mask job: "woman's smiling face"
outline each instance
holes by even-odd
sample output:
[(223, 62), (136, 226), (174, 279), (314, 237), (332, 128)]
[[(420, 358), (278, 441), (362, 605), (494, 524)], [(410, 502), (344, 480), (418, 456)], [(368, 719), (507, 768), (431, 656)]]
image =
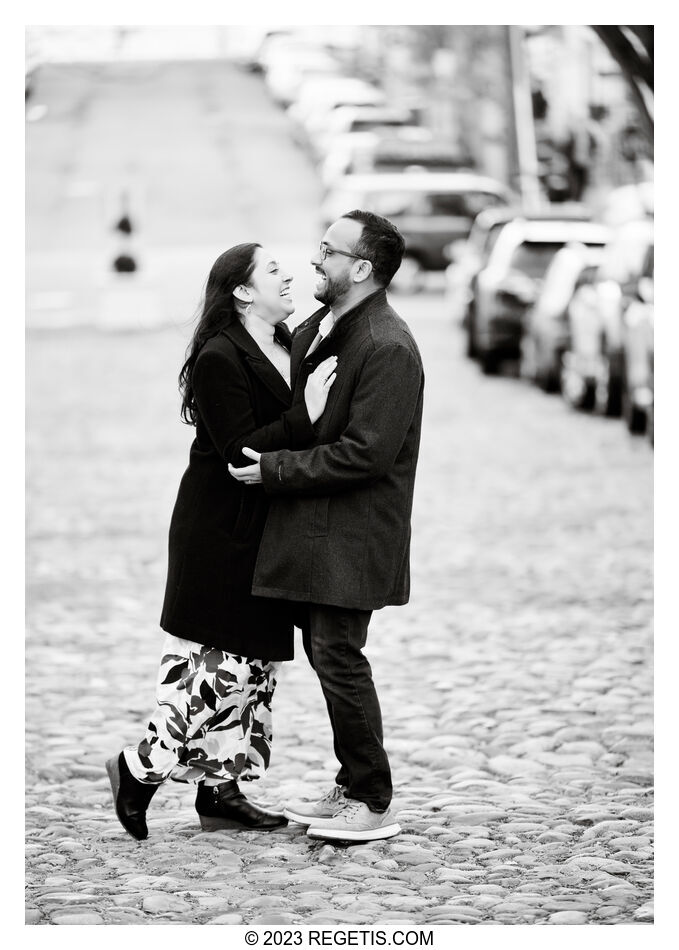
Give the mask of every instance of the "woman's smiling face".
[(281, 266), (273, 255), (263, 248), (255, 248), (255, 266), (247, 288), (251, 296), (252, 312), (265, 321), (274, 324), (278, 323), (290, 316), (294, 311), (295, 307), (290, 294), (290, 285), (293, 278)]

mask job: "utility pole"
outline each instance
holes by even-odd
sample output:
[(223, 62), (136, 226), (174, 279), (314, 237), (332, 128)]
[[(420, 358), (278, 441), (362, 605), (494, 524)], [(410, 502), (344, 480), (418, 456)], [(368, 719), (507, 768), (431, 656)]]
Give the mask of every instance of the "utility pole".
[(514, 141), (519, 186), (522, 202), (526, 210), (538, 210), (542, 204), (539, 186), (537, 156), (530, 84), (525, 53), (523, 45), (524, 37), (523, 29), (518, 26), (507, 26), (507, 46), (511, 87), (512, 137)]

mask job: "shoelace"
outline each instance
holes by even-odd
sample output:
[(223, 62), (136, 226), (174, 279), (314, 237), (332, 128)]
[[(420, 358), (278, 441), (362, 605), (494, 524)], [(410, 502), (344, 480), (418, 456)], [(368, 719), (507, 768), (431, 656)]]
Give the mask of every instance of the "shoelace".
[(357, 800), (351, 800), (345, 799), (345, 805), (336, 811), (335, 817), (341, 817), (350, 822), (352, 818), (361, 807), (363, 803)]
[(321, 805), (331, 805), (335, 804), (340, 805), (343, 803), (344, 799), (342, 788), (336, 785), (332, 790), (328, 792), (320, 802)]

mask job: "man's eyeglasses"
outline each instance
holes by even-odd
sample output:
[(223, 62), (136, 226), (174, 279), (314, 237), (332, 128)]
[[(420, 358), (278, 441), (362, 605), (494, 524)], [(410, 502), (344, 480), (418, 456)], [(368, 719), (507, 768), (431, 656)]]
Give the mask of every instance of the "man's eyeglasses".
[(358, 260), (362, 260), (365, 259), (357, 255), (334, 248), (321, 241), (319, 248), (321, 261), (324, 261), (328, 255), (337, 254)]

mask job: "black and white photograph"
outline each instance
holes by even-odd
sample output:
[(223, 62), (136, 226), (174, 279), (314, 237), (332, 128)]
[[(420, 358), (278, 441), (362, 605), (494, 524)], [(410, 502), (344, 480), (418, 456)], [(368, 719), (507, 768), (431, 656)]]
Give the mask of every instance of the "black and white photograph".
[[(507, 938), (485, 926), (510, 925), (517, 940), (551, 944), (552, 927), (572, 926), (575, 941), (654, 940), (654, 25), (439, 23), (465, 11), (440, 7), (431, 24), (360, 22), (343, 10), (262, 5), (249, 23), (227, 4), (205, 22), (160, 24), (124, 5), (52, 23), (26, 5), (25, 39), (25, 926), (219, 926), (225, 946), (470, 946), (480, 929), (490, 947)], [(533, 6), (529, 19), (567, 16)], [(420, 11), (402, 6), (393, 14), (407, 20)]]

